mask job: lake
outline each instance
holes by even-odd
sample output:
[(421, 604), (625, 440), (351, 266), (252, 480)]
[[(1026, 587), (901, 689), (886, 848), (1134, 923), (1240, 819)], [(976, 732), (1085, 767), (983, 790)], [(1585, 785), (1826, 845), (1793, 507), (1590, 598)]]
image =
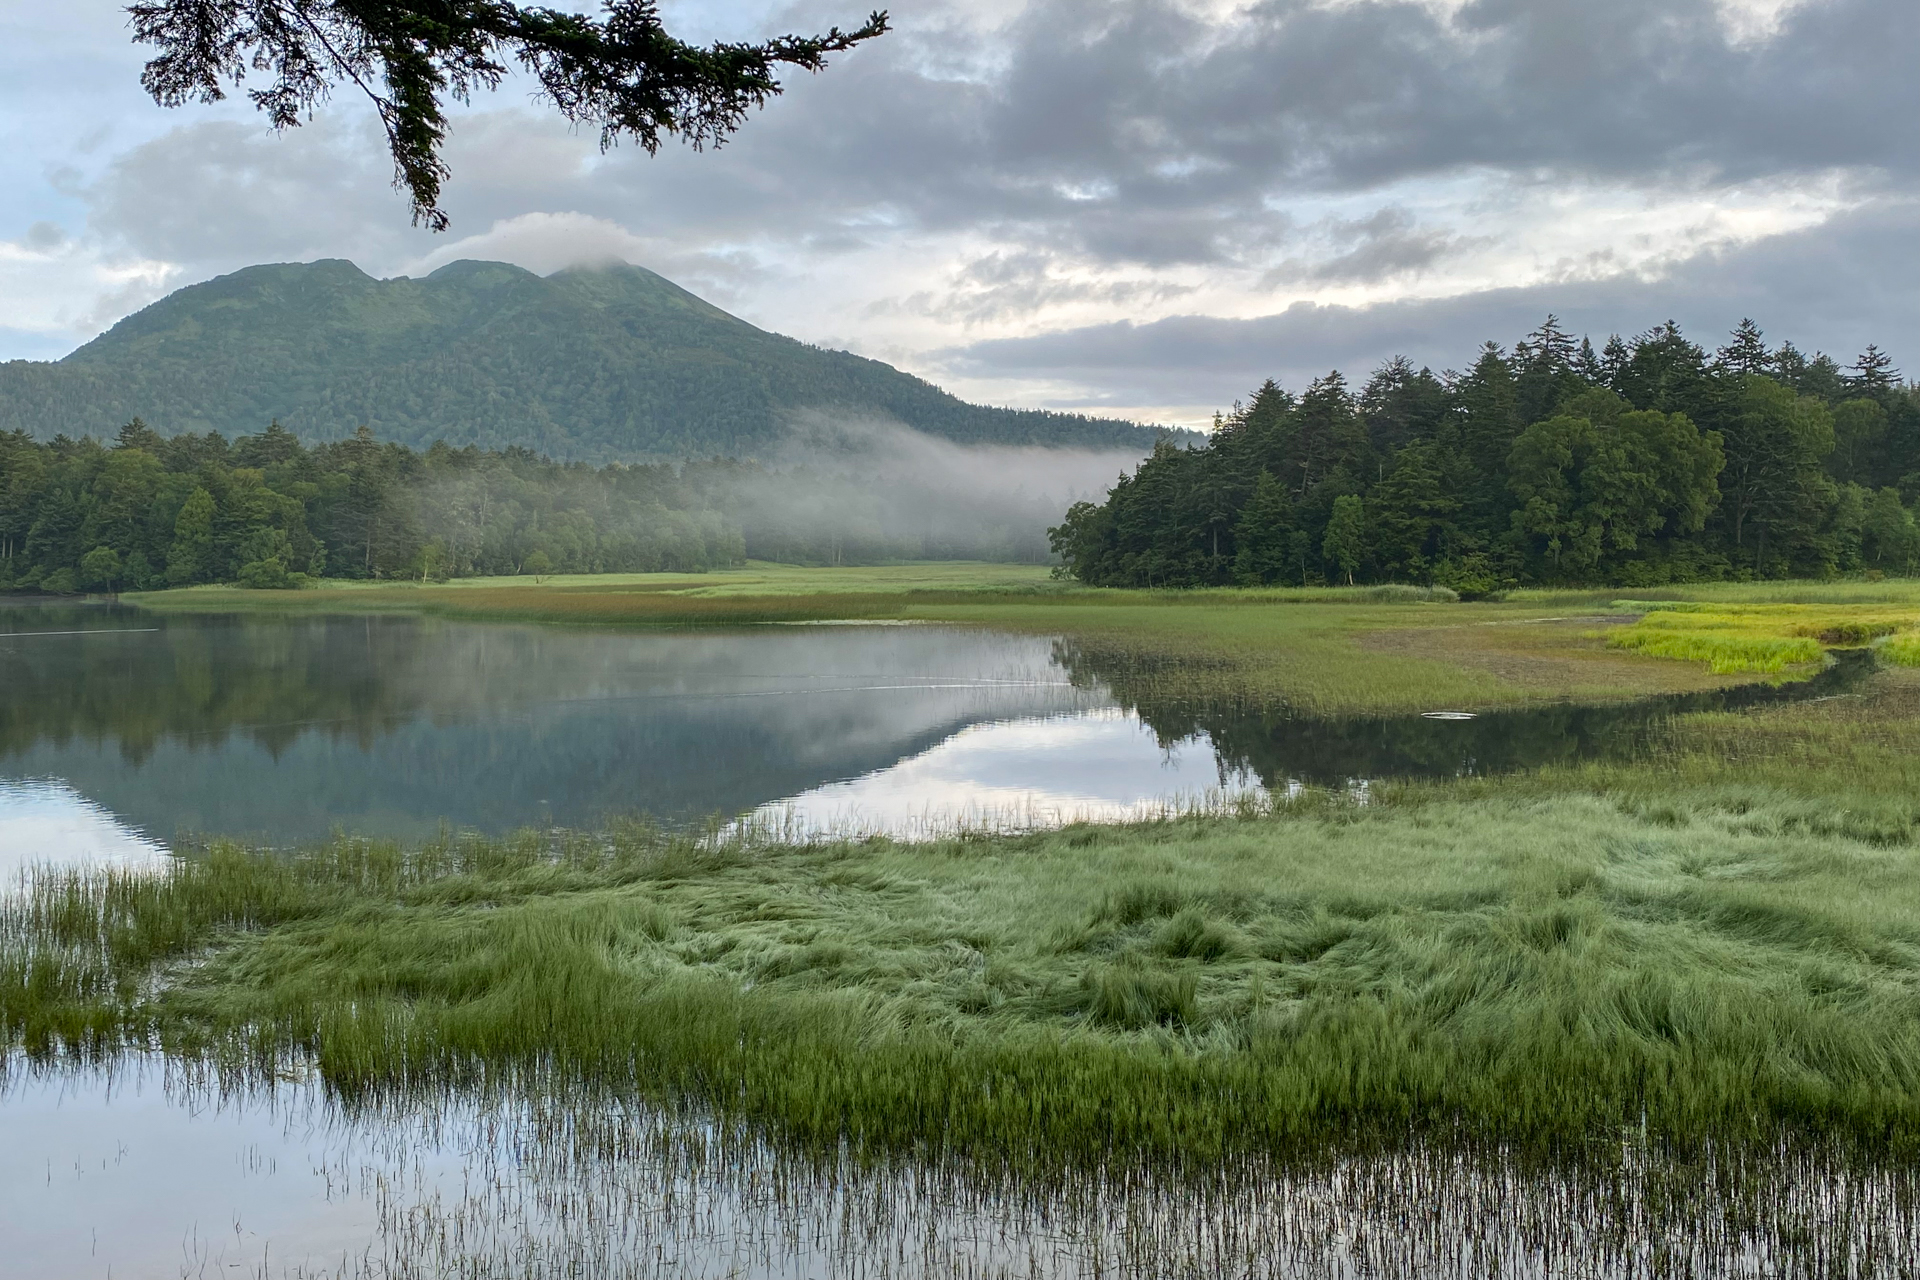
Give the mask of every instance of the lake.
[(138, 853), (193, 831), (257, 835), (279, 844), (323, 838), (333, 829), (408, 838), (430, 835), (443, 824), (495, 833), (523, 827), (590, 827), (633, 814), (678, 824), (769, 810), (808, 825), (896, 829), (941, 822), (1121, 816), (1154, 801), (1220, 788), (1223, 779), (1205, 742), (1167, 748), (1101, 690), (1073, 685), (1046, 639), (935, 627), (770, 627), (716, 634), (630, 634), (443, 622), (391, 616), (301, 618), (161, 617), (113, 607), (17, 606), (0, 610), (0, 854), (6, 861)]
[(46, 860), (155, 857), (184, 833), (242, 834), (283, 846), (323, 838), (334, 830), (407, 839), (454, 829), (587, 828), (642, 814), (673, 825), (754, 815), (797, 831), (930, 832), (1124, 818), (1264, 789), (1509, 770), (1631, 752), (1671, 713), (1834, 692), (1864, 668), (1844, 662), (1818, 681), (1598, 706), (1549, 705), (1448, 720), (1421, 716), (1312, 719), (1279, 708), (1122, 704), (1109, 674), (1060, 639), (935, 626), (768, 626), (715, 633), (566, 630), (393, 616), (163, 616), (112, 605), (0, 604), (0, 869)]

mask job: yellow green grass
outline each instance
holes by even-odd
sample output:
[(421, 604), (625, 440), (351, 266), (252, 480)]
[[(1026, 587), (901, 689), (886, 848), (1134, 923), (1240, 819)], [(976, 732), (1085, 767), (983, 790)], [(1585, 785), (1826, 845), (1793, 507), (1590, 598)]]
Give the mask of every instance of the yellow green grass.
[(123, 599), (161, 610), (227, 611), (242, 608), (302, 608), (341, 605), (361, 607), (434, 599), (449, 591), (526, 592), (529, 599), (572, 592), (660, 592), (682, 597), (883, 595), (903, 592), (1064, 591), (1083, 589), (1053, 578), (1047, 566), (970, 561), (929, 561), (867, 566), (817, 567), (750, 561), (736, 567), (693, 573), (570, 574), (469, 577), (431, 583), (329, 579), (300, 592), (262, 592), (214, 585), (125, 595)]
[(1920, 628), (1920, 604), (1904, 607), (1881, 602), (1848, 605), (1795, 603), (1739, 604), (1712, 602), (1619, 602), (1615, 607), (1646, 610), (1634, 625), (1614, 630), (1606, 639), (1609, 646), (1652, 656), (1707, 663), (1714, 673), (1775, 672), (1821, 661), (1828, 649), (1878, 645), (1887, 660), (1913, 666), (1916, 630)]
[(1920, 579), (1781, 580), (1687, 584), (1627, 590), (1616, 588), (1530, 588), (1507, 592), (1503, 598), (1510, 603), (1525, 605), (1590, 605), (1602, 606), (1629, 594), (1637, 600), (1732, 605), (1770, 604), (1910, 606), (1920, 610)]

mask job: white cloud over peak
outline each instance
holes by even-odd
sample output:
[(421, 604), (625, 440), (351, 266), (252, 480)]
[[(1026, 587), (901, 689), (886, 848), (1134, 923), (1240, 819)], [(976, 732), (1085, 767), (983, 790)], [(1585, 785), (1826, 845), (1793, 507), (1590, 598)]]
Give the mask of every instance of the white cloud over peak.
[(611, 219), (574, 212), (534, 212), (496, 221), (485, 231), (437, 245), (432, 251), (405, 265), (397, 274), (422, 275), (453, 262), (465, 259), (508, 262), (544, 276), (569, 267), (625, 262), (645, 264), (659, 253), (660, 246), (632, 233)]

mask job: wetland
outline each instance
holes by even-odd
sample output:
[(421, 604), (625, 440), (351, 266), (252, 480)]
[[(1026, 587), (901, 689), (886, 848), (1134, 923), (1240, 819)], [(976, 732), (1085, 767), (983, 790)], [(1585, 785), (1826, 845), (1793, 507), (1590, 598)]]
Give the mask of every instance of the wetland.
[(0, 909), (0, 1025), (10, 1046), (0, 1101), (12, 1254), (0, 1274), (521, 1275), (1903, 1275), (1913, 1271), (1920, 1097), (1920, 904), (1912, 871), (1920, 807), (1920, 679), (1831, 628), (1833, 655), (1757, 676), (1623, 650), (1608, 638), (1657, 610), (1562, 598), (1483, 605), (1203, 593), (1178, 610), (1142, 593), (869, 589), (818, 619), (916, 625), (769, 626), (808, 605), (696, 583), (683, 625), (534, 625), (536, 612), (670, 610), (672, 591), (533, 593), (493, 610), (477, 586), (426, 596), (426, 608), (321, 600), (295, 608), (10, 606), (5, 616), (0, 828), (25, 870)]

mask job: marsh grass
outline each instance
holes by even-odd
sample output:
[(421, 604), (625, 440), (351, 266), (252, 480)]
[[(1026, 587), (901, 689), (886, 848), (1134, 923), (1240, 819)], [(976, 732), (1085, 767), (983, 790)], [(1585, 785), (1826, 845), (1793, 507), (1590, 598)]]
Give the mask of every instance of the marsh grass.
[(40, 1061), (107, 1055), (133, 1044), (270, 1071), (309, 1062), (347, 1094), (537, 1070), (704, 1109), (819, 1150), (955, 1153), (1036, 1169), (1131, 1159), (1178, 1165), (1416, 1135), (1551, 1147), (1635, 1131), (1678, 1143), (1771, 1144), (1792, 1133), (1904, 1152), (1920, 1137), (1920, 680), (1894, 673), (1870, 696), (1675, 721), (1656, 760), (1549, 770), (1519, 778), (1376, 786), (1369, 801), (1309, 790), (1254, 814), (902, 844), (882, 839), (785, 844), (629, 827), (594, 836), (446, 837), (415, 848), (342, 838), (292, 856), (216, 843), (159, 878), (122, 872), (40, 872), (0, 916), (0, 1031)]
[(1893, 635), (1878, 646), (1878, 654), (1883, 660), (1900, 666), (1911, 667), (1920, 667), (1920, 634)]
[(1920, 620), (1920, 607), (1897, 608), (1780, 603), (1745, 605), (1673, 601), (1614, 601), (1615, 608), (1646, 610), (1632, 626), (1615, 629), (1606, 636), (1608, 646), (1660, 657), (1708, 663), (1715, 673), (1758, 672), (1770, 674), (1820, 661), (1829, 649), (1883, 645), (1883, 655), (1906, 666)]
[[(875, 838), (786, 840), (749, 826), (678, 835), (642, 826), (490, 839), (451, 834), (415, 847), (346, 837), (293, 853), (214, 842), (165, 874), (42, 870), (0, 909), (0, 1036), (43, 1064), (144, 1048), (271, 1073), (311, 1065), (348, 1098), (536, 1073), (758, 1127), (808, 1151), (967, 1158), (1028, 1171), (1139, 1161), (1160, 1168), (1416, 1140), (1554, 1150), (1636, 1134), (1683, 1149), (1760, 1150), (1803, 1139), (1910, 1157), (1920, 1122), (1920, 679), (1895, 671), (1863, 697), (1675, 719), (1638, 759), (1484, 778), (1278, 795), (1240, 811), (1019, 834), (952, 832), (914, 843)], [(1305, 610), (1231, 594), (1072, 593), (1048, 599), (893, 593), (890, 616), (1037, 627), (1119, 655), (1158, 698), (1291, 698), (1294, 705), (1434, 706), (1514, 697), (1500, 678), (1427, 658), (1369, 653), (1354, 637), (1437, 613), (1464, 627), (1536, 616), (1502, 606), (1356, 602)], [(1815, 655), (1885, 621), (1863, 608), (1697, 604), (1648, 611), (1639, 635), (1795, 643)], [(662, 593), (573, 592), (527, 598), (642, 614)], [(734, 596), (708, 604), (757, 621), (768, 597)], [(856, 617), (883, 611), (875, 599), (831, 597)], [(777, 607), (815, 615), (828, 604), (795, 594)]]
[[(1639, 601), (1682, 602), (1716, 605), (1791, 604), (1829, 606), (1893, 605), (1920, 608), (1920, 578), (1886, 579), (1778, 580), (1686, 584), (1631, 588), (1631, 594)], [(1505, 592), (1502, 598), (1509, 604), (1530, 607), (1605, 606), (1628, 592), (1618, 588), (1529, 588)]]

